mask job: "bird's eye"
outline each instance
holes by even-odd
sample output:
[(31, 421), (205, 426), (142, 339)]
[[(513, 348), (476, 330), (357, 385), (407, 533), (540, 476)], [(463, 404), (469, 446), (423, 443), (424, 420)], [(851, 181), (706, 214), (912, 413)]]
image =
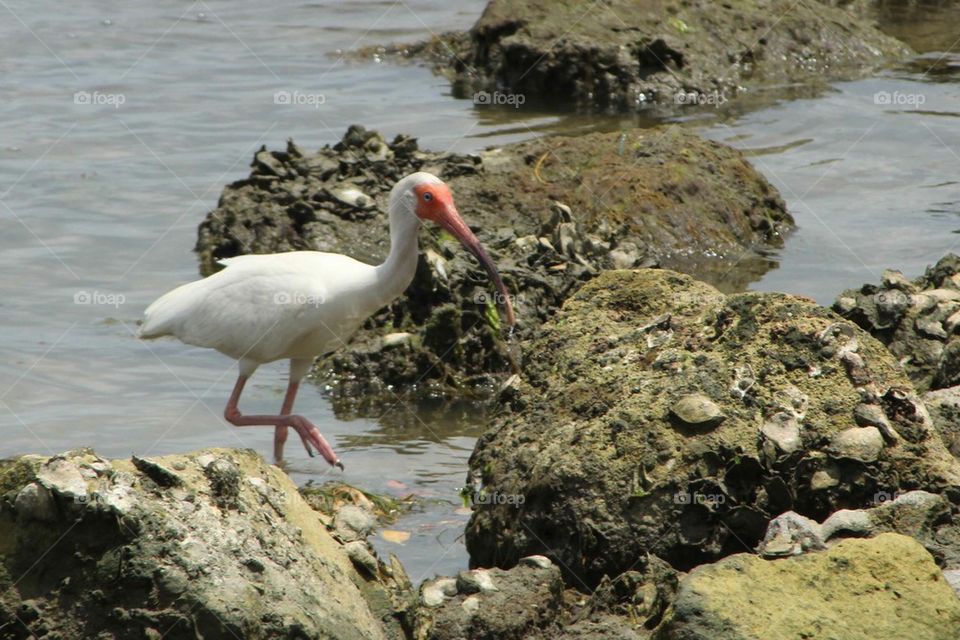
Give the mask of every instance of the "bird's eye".
[(432, 194), (428, 192), (423, 194), (423, 200), (428, 202), (432, 200), (433, 198)]

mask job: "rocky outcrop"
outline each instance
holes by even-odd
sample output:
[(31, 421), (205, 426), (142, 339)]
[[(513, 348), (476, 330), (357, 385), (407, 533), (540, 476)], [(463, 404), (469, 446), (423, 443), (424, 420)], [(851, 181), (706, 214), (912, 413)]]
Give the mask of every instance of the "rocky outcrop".
[(839, 295), (833, 306), (834, 310), (856, 323), (886, 345), (903, 366), (920, 391), (945, 388), (960, 384), (960, 341), (957, 331), (960, 326), (960, 257), (949, 253), (917, 279), (910, 280), (897, 270), (884, 271), (880, 285), (866, 284), (857, 290), (848, 290)]
[(717, 107), (743, 92), (786, 82), (822, 82), (824, 78), (846, 77), (878, 67), (887, 57), (902, 57), (910, 50), (902, 43), (881, 33), (864, 16), (814, 0), (759, 0), (720, 4), (703, 0), (656, 2), (649, 0), (615, 0), (592, 6), (568, 0), (492, 0), (470, 32), (439, 36), (421, 45), (376, 49), (377, 54), (425, 57), (452, 80), (460, 93), (473, 93), (476, 104), (571, 103), (617, 111), (641, 109), (650, 105)]
[(840, 509), (820, 523), (791, 511), (782, 514), (770, 522), (764, 538), (758, 546), (758, 551), (763, 557), (774, 558), (801, 554), (810, 551), (821, 550), (840, 539), (852, 537), (873, 537), (883, 533), (896, 533), (908, 536), (920, 542), (934, 558), (938, 565), (946, 571), (956, 571), (960, 566), (960, 524), (954, 516), (951, 502), (943, 495), (920, 491), (910, 491), (902, 493), (890, 494), (882, 491), (875, 496), (875, 506), (863, 509)]
[(960, 460), (960, 385), (928, 392), (922, 396), (938, 433), (950, 452)]
[(648, 552), (682, 570), (757, 546), (772, 518), (789, 510), (820, 521), (839, 509), (865, 507), (899, 490), (922, 489), (955, 496), (960, 484), (960, 469), (937, 435), (924, 406), (901, 369), (883, 345), (851, 323), (805, 299), (779, 294), (753, 293), (726, 295), (689, 277), (664, 270), (605, 271), (575, 293), (529, 344), (523, 379), (503, 393), (507, 408), (477, 444), (470, 462), (475, 509), (467, 530), (467, 545), (474, 565), (512, 567), (523, 555), (546, 554), (560, 566), (569, 585), (595, 586), (605, 576), (618, 576)]
[(213, 449), (192, 454), (108, 461), (85, 449), (53, 457), (25, 456), (0, 463), (0, 635), (5, 638), (267, 638), (391, 639), (404, 637), (402, 624), (409, 584), (395, 560), (391, 568), (375, 561), (372, 572), (356, 569), (357, 561), (328, 532), (319, 514), (308, 506), (287, 476), (253, 452)]
[(694, 570), (680, 583), (679, 592), (662, 625), (653, 636), (655, 640), (752, 640), (756, 638), (809, 638), (830, 637), (848, 640), (873, 640), (877, 638), (902, 638), (938, 640), (960, 636), (960, 601), (930, 556), (919, 543), (906, 536), (888, 533), (869, 539), (847, 539), (826, 551), (772, 561), (749, 554), (738, 554)]
[(413, 636), (416, 640), (482, 640), (492, 638), (499, 640), (633, 640), (647, 637), (660, 622), (677, 589), (678, 575), (663, 562), (653, 557), (639, 559), (634, 568), (613, 580), (606, 579), (588, 596), (564, 585), (559, 568), (542, 555), (522, 559), (512, 570), (480, 569), (462, 572), (456, 577), (439, 577), (424, 583), (420, 590), (420, 599)]
[[(341, 252), (372, 263), (383, 259), (389, 247), (385, 208), (386, 196), (395, 181), (412, 170), (431, 170), (451, 185), (461, 211), (490, 250), (511, 292), (519, 320), (517, 343), (529, 336), (580, 285), (605, 269), (658, 263), (708, 276), (715, 270), (732, 286), (742, 286), (771, 266), (762, 255), (764, 247), (782, 244), (782, 234), (793, 225), (776, 190), (755, 171), (739, 152), (676, 127), (621, 134), (592, 134), (575, 138), (547, 138), (487, 151), (479, 155), (437, 154), (418, 150), (415, 139), (399, 136), (389, 144), (377, 133), (353, 126), (338, 144), (311, 153), (290, 142), (286, 151), (257, 152), (250, 177), (225, 188), (217, 207), (200, 226), (197, 248), (204, 274), (216, 269), (216, 259), (245, 254), (301, 249)], [(338, 397), (385, 396), (392, 404), (395, 392), (418, 391), (425, 395), (488, 393), (515, 369), (521, 356), (502, 333), (496, 304), (475, 261), (450, 239), (425, 225), (421, 234), (421, 259), (413, 282), (406, 294), (368, 321), (354, 340), (320, 365), (324, 378)], [(729, 283), (732, 264), (743, 281)]]

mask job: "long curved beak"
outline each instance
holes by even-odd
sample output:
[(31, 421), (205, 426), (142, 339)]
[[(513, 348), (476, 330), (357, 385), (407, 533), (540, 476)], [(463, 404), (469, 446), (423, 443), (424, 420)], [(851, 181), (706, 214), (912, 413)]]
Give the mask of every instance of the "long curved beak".
[(506, 315), (507, 323), (512, 326), (516, 324), (515, 314), (512, 306), (511, 297), (504, 284), (494, 263), (454, 206), (450, 206), (445, 213), (437, 222), (458, 239), (465, 248), (475, 256), (485, 270), (496, 289)]

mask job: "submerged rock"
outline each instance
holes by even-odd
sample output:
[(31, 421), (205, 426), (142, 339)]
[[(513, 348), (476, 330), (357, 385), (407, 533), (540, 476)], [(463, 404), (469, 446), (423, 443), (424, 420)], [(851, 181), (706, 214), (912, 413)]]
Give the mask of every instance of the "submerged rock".
[[(907, 378), (884, 346), (851, 323), (805, 299), (770, 293), (722, 294), (705, 284), (666, 270), (605, 271), (575, 293), (531, 341), (523, 378), (503, 396), (508, 405), (479, 441), (470, 462), (470, 484), (486, 494), (517, 498), (476, 504), (467, 531), (467, 546), (474, 566), (512, 567), (522, 555), (543, 554), (556, 561), (569, 585), (596, 585), (604, 575), (615, 576), (632, 566), (640, 554), (653, 553), (681, 570), (756, 546), (773, 517), (790, 510), (818, 522), (839, 509), (873, 506), (879, 494), (914, 488), (953, 492), (960, 488), (960, 465), (945, 449)], [(726, 418), (712, 429), (678, 429), (670, 411), (683, 398), (698, 394), (710, 398)], [(867, 399), (881, 408), (897, 439), (888, 443), (876, 427), (858, 427), (856, 408)]]
[(438, 70), (450, 78), (460, 95), (472, 93), (479, 108), (490, 105), (522, 106), (525, 102), (568, 103), (611, 110), (637, 110), (655, 104), (673, 107), (719, 107), (741, 93), (778, 83), (805, 82), (823, 83), (824, 77), (845, 77), (878, 67), (888, 57), (903, 57), (910, 49), (877, 30), (870, 20), (814, 0), (758, 0), (718, 4), (705, 0), (654, 2), (647, 0), (610, 0), (594, 7), (571, 1), (541, 0), (492, 0), (470, 32), (444, 35), (420, 45), (376, 49), (378, 55), (395, 53), (430, 59)]
[(756, 638), (839, 638), (846, 640), (873, 640), (877, 638), (905, 638), (931, 640), (960, 637), (960, 601), (928, 552), (910, 537), (887, 533), (867, 540), (847, 539), (824, 552), (768, 561), (751, 554), (737, 554), (710, 565), (698, 567), (680, 582), (679, 593), (654, 636), (654, 640), (752, 640)]
[(0, 462), (0, 635), (6, 638), (279, 638), (391, 639), (403, 637), (401, 622), (405, 609), (403, 593), (395, 589), (406, 576), (374, 561), (377, 576), (355, 570), (351, 554), (330, 536), (320, 514), (309, 507), (287, 476), (251, 451), (212, 449), (194, 454), (106, 461), (87, 449), (49, 458), (27, 456)]
[[(240, 254), (311, 249), (344, 253), (372, 263), (382, 260), (390, 249), (385, 210), (387, 194), (395, 181), (411, 171), (430, 170), (450, 183), (461, 211), (493, 257), (514, 297), (519, 323), (515, 339), (526, 339), (577, 287), (603, 270), (619, 266), (670, 265), (678, 268), (730, 270), (735, 263), (739, 280), (726, 284), (739, 287), (769, 268), (770, 262), (753, 250), (782, 243), (782, 234), (794, 224), (776, 191), (736, 150), (701, 138), (681, 127), (534, 140), (470, 156), (419, 151), (415, 140), (400, 135), (388, 143), (377, 133), (353, 125), (338, 144), (311, 153), (290, 142), (286, 151), (258, 152), (250, 177), (229, 185), (200, 228), (196, 249), (205, 275), (217, 269), (216, 260)], [(417, 391), (424, 395), (492, 392), (523, 358), (505, 342), (496, 300), (475, 260), (447, 236), (426, 224), (421, 234), (421, 255), (414, 281), (402, 297), (375, 315), (348, 344), (317, 366), (338, 397), (380, 396), (394, 404), (398, 392)], [(267, 171), (262, 155), (273, 158)]]

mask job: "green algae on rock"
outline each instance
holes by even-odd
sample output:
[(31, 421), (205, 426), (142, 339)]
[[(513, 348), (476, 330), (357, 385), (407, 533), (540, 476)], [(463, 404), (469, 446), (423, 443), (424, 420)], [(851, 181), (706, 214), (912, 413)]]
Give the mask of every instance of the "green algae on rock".
[[(762, 254), (767, 247), (780, 245), (793, 222), (776, 190), (737, 151), (676, 126), (633, 132), (541, 139), (489, 150), (477, 156), (421, 152), (412, 138), (399, 136), (389, 143), (378, 134), (353, 125), (338, 144), (311, 153), (290, 142), (285, 152), (258, 151), (249, 177), (226, 187), (217, 206), (200, 226), (197, 249), (204, 275), (217, 270), (216, 260), (240, 254), (312, 249), (344, 253), (372, 263), (383, 259), (389, 248), (385, 211), (386, 196), (395, 181), (413, 170), (431, 171), (450, 183), (461, 211), (491, 253), (514, 297), (519, 322), (517, 339), (523, 339), (584, 282), (604, 269), (660, 263), (681, 269), (715, 269), (728, 274), (735, 263), (739, 266), (730, 286), (741, 287), (771, 266)], [(421, 256), (413, 283), (402, 297), (370, 319), (351, 342), (319, 365), (321, 376), (340, 397), (380, 395), (394, 402), (393, 392), (418, 391), (423, 395), (487, 393), (514, 370), (514, 356), (504, 342), (495, 303), (475, 262), (444, 235), (425, 227), (421, 235)]]
[(356, 571), (356, 560), (330, 536), (319, 515), (305, 503), (288, 477), (251, 451), (211, 449), (191, 454), (129, 460), (104, 460), (88, 449), (51, 457), (25, 456), (0, 463), (0, 628), (4, 638), (160, 638), (235, 637), (239, 638), (318, 637), (357, 640), (402, 638), (404, 592), (403, 576), (384, 566), (376, 577)]
[(657, 640), (753, 640), (759, 638), (835, 638), (845, 640), (874, 640), (878, 638), (907, 638), (918, 640), (938, 640), (960, 637), (960, 601), (928, 553), (915, 539), (887, 532), (870, 539), (848, 539), (825, 551), (770, 561), (751, 554), (736, 554), (711, 565), (699, 566), (681, 581), (678, 594), (653, 638)]
[(437, 70), (451, 79), (457, 92), (465, 95), (478, 90), (474, 101), (481, 105), (520, 100), (562, 102), (620, 111), (640, 109), (652, 104), (682, 106), (717, 106), (735, 98), (739, 93), (792, 82), (823, 83), (826, 79), (847, 78), (874, 69), (889, 59), (908, 55), (909, 47), (877, 30), (870, 20), (847, 10), (813, 0), (739, 0), (735, 2), (619, 0), (590, 4), (569, 0), (492, 0), (470, 32), (441, 35), (423, 44), (376, 49), (378, 54), (395, 54), (431, 60)]
[[(851, 323), (805, 299), (770, 292), (725, 295), (706, 284), (667, 270), (604, 271), (574, 294), (530, 342), (523, 380), (503, 394), (508, 406), (479, 441), (471, 459), (469, 483), (478, 490), (524, 499), (476, 505), (466, 532), (473, 565), (511, 567), (521, 556), (544, 553), (559, 564), (569, 585), (594, 586), (605, 575), (618, 576), (646, 553), (656, 554), (681, 571), (735, 552), (753, 549), (773, 517), (789, 510), (820, 520), (838, 509), (873, 505), (879, 493), (918, 488), (958, 495), (960, 467), (945, 449), (904, 373), (882, 345)], [(712, 429), (695, 429), (671, 418), (671, 407), (690, 393), (708, 397), (726, 417)], [(864, 456), (858, 439), (839, 436), (858, 427), (857, 409), (874, 406), (888, 423), (876, 456)]]

